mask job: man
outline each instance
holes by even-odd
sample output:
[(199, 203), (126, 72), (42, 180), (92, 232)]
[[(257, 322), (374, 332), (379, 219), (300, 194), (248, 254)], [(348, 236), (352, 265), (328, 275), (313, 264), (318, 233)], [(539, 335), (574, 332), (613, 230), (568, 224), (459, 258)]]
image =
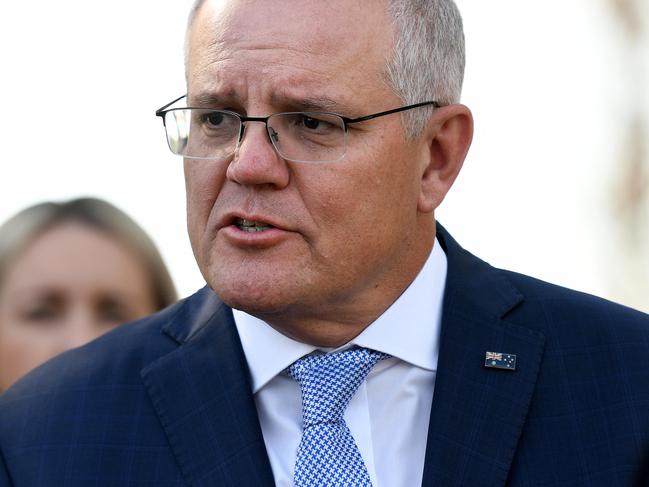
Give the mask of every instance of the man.
[(472, 139), (472, 115), (458, 103), (463, 71), (463, 37), (459, 15), (452, 1), (348, 1), (199, 1), (189, 23), (187, 63), (188, 95), (157, 111), (164, 120), (171, 150), (185, 157), (189, 232), (195, 256), (209, 286), (181, 303), (57, 359), (31, 374), (0, 399), (0, 483), (17, 486), (59, 485), (212, 486), (218, 485), (539, 486), (644, 485), (641, 470), (649, 439), (649, 319), (641, 313), (490, 266), (463, 250), (434, 219), (434, 213), (456, 178)]

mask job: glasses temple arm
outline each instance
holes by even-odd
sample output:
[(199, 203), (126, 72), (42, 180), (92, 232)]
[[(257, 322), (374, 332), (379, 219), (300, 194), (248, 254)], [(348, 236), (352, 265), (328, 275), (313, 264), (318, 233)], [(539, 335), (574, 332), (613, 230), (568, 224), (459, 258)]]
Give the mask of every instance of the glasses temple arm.
[(422, 102), (415, 104), (397, 108), (373, 114), (365, 116), (352, 119), (346, 117), (342, 117), (346, 124), (352, 123), (356, 123), (395, 113), (427, 105), (433, 105), (435, 109), (442, 106), (441, 104), (435, 101), (428, 101), (426, 102)]
[(174, 104), (187, 96), (187, 94), (185, 94), (156, 110), (155, 115), (161, 117), (163, 116), (163, 111)]

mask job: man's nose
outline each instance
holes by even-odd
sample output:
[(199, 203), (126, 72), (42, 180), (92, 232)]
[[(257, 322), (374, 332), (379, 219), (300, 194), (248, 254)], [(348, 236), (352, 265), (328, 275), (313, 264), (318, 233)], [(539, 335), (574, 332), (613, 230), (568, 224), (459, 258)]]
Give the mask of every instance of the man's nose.
[(271, 143), (270, 136), (278, 134), (269, 134), (264, 124), (246, 122), (243, 138), (239, 145), (227, 170), (227, 178), (242, 185), (271, 185), (276, 188), (280, 189), (288, 185), (290, 178), (290, 169), (287, 163), (277, 152)]

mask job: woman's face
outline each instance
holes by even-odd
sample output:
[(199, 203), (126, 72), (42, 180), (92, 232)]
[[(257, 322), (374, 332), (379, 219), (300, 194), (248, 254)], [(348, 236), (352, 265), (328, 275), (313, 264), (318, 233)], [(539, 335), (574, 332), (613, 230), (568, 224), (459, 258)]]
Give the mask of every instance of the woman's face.
[(110, 236), (81, 223), (64, 223), (45, 232), (32, 241), (9, 267), (0, 288), (0, 392), (7, 389), (11, 384), (33, 368), (63, 351), (79, 346), (127, 321), (142, 317), (155, 311), (153, 294), (149, 277), (143, 265), (129, 248)]

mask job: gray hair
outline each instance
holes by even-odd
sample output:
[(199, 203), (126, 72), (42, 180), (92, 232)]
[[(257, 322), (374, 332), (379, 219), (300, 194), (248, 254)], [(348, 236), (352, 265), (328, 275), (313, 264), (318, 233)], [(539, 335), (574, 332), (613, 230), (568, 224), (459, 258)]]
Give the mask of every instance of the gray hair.
[(65, 223), (75, 222), (88, 226), (118, 240), (134, 252), (144, 267), (151, 286), (153, 301), (156, 310), (163, 309), (177, 300), (177, 294), (171, 277), (154, 243), (141, 227), (126, 214), (106, 201), (94, 198), (80, 198), (60, 203), (56, 202), (44, 202), (24, 209), (0, 226), (0, 287), (9, 267), (35, 238), (48, 230)]
[[(459, 102), (463, 82), (465, 63), (465, 42), (461, 15), (454, 0), (387, 0), (389, 13), (392, 19), (395, 35), (395, 44), (391, 54), (386, 61), (385, 77), (388, 84), (402, 100), (405, 105), (434, 100), (443, 105)], [(430, 106), (407, 111), (402, 114), (407, 137), (415, 139), (422, 132), (433, 110)], [(189, 33), (195, 17), (205, 0), (196, 0), (189, 14), (185, 51), (187, 54)]]
[[(388, 83), (405, 104), (411, 104), (433, 100), (444, 105), (459, 102), (461, 93), (465, 63), (465, 50), (462, 20), (458, 9), (453, 0), (389, 0), (389, 12), (392, 18), (396, 37), (392, 55), (386, 62), (386, 75)], [(404, 112), (403, 117), (407, 135), (413, 139), (423, 131), (433, 109), (429, 107)]]

